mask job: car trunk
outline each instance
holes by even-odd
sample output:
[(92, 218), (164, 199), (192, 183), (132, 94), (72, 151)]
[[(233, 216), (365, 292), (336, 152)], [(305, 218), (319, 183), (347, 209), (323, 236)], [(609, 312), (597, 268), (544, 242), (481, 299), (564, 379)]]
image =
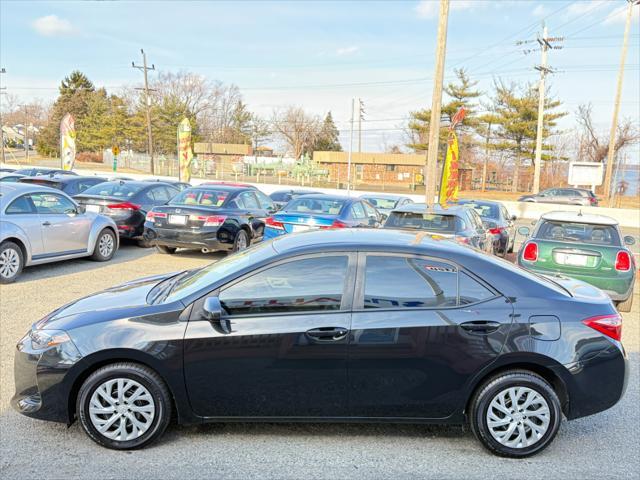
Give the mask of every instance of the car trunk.
[[(621, 247), (581, 244), (577, 244), (574, 246), (568, 246), (566, 242), (538, 241), (540, 251), (538, 257), (536, 268), (541, 268), (559, 270), (566, 273), (589, 274), (600, 271), (614, 270), (616, 254)], [(543, 258), (546, 262), (541, 261)]]
[(283, 223), (284, 228), (287, 233), (291, 233), (318, 228), (327, 228), (332, 226), (337, 217), (333, 215), (312, 214), (290, 213), (282, 212), (275, 217), (276, 220)]
[(179, 206), (172, 206), (171, 205), (154, 207), (152, 212), (148, 214), (147, 221), (153, 221), (155, 227), (164, 229), (175, 230), (180, 230), (196, 228), (207, 226), (215, 227), (221, 225), (226, 219), (225, 211), (218, 208), (197, 206), (199, 207)]
[(121, 197), (111, 197), (88, 195), (79, 195), (74, 197), (74, 200), (81, 205), (84, 206), (87, 212), (99, 213), (105, 215), (116, 218), (122, 217), (126, 217), (134, 211), (139, 209), (140, 206), (132, 203)]

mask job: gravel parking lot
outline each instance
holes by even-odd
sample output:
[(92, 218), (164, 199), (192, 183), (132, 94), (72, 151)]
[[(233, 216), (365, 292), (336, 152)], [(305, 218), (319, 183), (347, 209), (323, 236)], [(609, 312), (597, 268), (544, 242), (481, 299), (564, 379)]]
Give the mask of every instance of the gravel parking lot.
[(195, 427), (171, 426), (161, 441), (144, 451), (116, 452), (100, 448), (86, 437), (77, 423), (70, 427), (26, 418), (14, 412), (8, 404), (13, 391), (13, 359), (15, 344), (33, 322), (55, 308), (78, 297), (142, 276), (199, 266), (222, 257), (186, 251), (175, 256), (161, 255), (153, 250), (124, 245), (111, 262), (101, 264), (80, 260), (27, 269), (16, 284), (0, 286), (0, 477), (7, 478), (198, 478), (210, 477), (245, 478), (426, 478), (632, 478), (640, 471), (640, 382), (639, 378), (640, 328), (638, 285), (633, 313), (625, 315), (623, 340), (630, 358), (631, 371), (626, 395), (617, 406), (601, 414), (563, 424), (555, 442), (542, 454), (522, 461), (501, 459), (486, 452), (470, 433), (460, 428), (402, 425), (256, 424), (219, 424)]

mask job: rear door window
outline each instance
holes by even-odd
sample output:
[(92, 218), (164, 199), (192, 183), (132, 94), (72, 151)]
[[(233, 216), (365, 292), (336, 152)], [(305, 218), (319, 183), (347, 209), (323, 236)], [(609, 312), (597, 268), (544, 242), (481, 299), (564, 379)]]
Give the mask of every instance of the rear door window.
[(16, 199), (6, 208), (5, 213), (8, 214), (31, 214), (36, 213), (35, 208), (29, 196), (30, 195), (22, 195)]

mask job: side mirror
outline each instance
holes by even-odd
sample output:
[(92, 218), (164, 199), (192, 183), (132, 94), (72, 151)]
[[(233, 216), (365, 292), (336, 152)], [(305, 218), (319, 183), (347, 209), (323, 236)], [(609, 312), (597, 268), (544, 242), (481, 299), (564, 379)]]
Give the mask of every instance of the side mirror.
[(204, 315), (206, 319), (212, 322), (216, 322), (220, 320), (222, 312), (222, 306), (218, 297), (206, 297), (203, 307)]
[(627, 235), (628, 236), (624, 236), (624, 244), (627, 245), (634, 245), (636, 242), (635, 238), (633, 236)]
[(82, 214), (86, 213), (86, 207), (83, 205), (78, 205), (76, 209), (76, 211), (78, 214)]
[(526, 226), (521, 226), (523, 227), (519, 227), (517, 230), (518, 233), (524, 236), (529, 236), (530, 234), (530, 228)]

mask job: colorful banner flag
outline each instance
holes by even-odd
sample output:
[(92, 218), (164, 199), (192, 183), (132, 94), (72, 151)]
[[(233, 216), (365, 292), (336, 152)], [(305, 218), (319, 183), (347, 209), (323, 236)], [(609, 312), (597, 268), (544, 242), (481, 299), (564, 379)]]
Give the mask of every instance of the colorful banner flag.
[(455, 133), (452, 129), (449, 134), (448, 145), (445, 162), (443, 168), (442, 178), (440, 187), (439, 202), (442, 207), (446, 208), (448, 203), (454, 203), (458, 201), (459, 180), (458, 159), (458, 141)]
[(189, 182), (191, 177), (191, 165), (193, 157), (191, 146), (191, 127), (188, 119), (184, 118), (180, 123), (177, 130), (177, 147), (179, 162), (179, 177), (181, 182)]
[(61, 168), (64, 170), (72, 170), (75, 162), (76, 152), (76, 140), (75, 121), (73, 116), (68, 112), (62, 119), (60, 125), (60, 142)]

